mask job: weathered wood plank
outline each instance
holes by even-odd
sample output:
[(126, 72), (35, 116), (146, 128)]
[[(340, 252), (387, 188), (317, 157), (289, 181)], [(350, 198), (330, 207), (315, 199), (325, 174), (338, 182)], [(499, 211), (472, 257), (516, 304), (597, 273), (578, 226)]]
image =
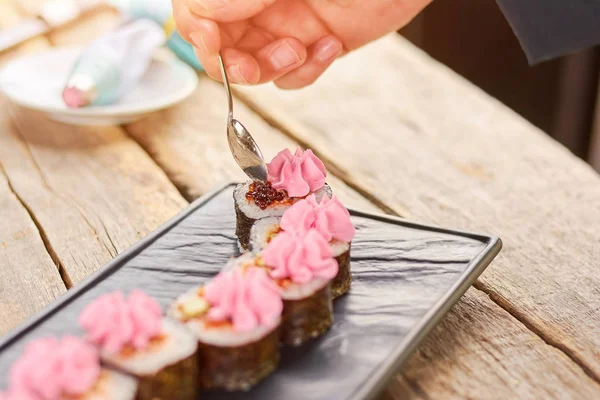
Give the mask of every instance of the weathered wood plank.
[[(23, 43), (0, 54), (0, 63), (3, 63), (19, 54), (30, 52), (47, 46), (47, 41), (42, 38), (34, 38)], [(24, 17), (15, 7), (14, 4), (9, 1), (0, 1), (0, 29), (6, 29), (15, 25)]]
[[(233, 180), (241, 181), (247, 178), (235, 163), (228, 146), (225, 133), (226, 113), (226, 102), (224, 88), (202, 74), (198, 88), (190, 99), (175, 107), (155, 114), (141, 121), (129, 125), (125, 128), (146, 150), (167, 173), (171, 179), (189, 199), (197, 197), (224, 182)], [(270, 159), (279, 151), (285, 148), (295, 149), (297, 144), (272, 127), (250, 110), (239, 101), (235, 106), (236, 117), (250, 130), (259, 144), (266, 158)], [(330, 173), (329, 183), (338, 197), (349, 206), (368, 211), (379, 211), (374, 205), (358, 194)]]
[[(0, 283), (0, 337), (35, 312), (39, 311), (47, 304), (66, 291), (57, 267), (46, 250), (39, 232), (34, 222), (11, 188), (0, 163), (0, 263), (2, 274)], [(0, 136), (7, 135), (11, 128), (6, 114), (3, 109), (0, 113)]]
[[(270, 85), (254, 88), (238, 88), (245, 100), (275, 124), (319, 151), (327, 159), (334, 160), (345, 179), (372, 192), (393, 209), (408, 209), (415, 218), (448, 226), (496, 233), (505, 240), (505, 250), (480, 279), (478, 286), (548, 342), (561, 349), (597, 380), (600, 375), (600, 338), (597, 334), (600, 324), (600, 273), (596, 267), (599, 251), (597, 226), (600, 221), (600, 180), (595, 172), (527, 122), (446, 68), (438, 64), (399, 37), (389, 36), (339, 61), (313, 86), (304, 90), (289, 92), (279, 91)], [(507, 348), (520, 348), (521, 343), (506, 343)], [(549, 363), (549, 370), (557, 367)]]
[[(76, 20), (51, 32), (46, 36), (52, 44), (62, 46), (68, 46), (72, 45), (76, 46), (83, 45), (90, 42), (109, 30), (117, 27), (120, 20), (118, 14), (115, 10), (108, 8), (100, 8), (85, 14)], [(31, 0), (35, 2), (40, 0)]]
[[(48, 242), (65, 272), (64, 276), (68, 284), (75, 284), (164, 222), (187, 204), (163, 172), (148, 156), (145, 151), (118, 127), (87, 128), (56, 123), (37, 113), (11, 106), (12, 117), (17, 129), (13, 134), (0, 136), (0, 160), (15, 192), (22, 198), (45, 231)], [(66, 42), (67, 33), (88, 40), (94, 34), (79, 36), (76, 23), (53, 35), (53, 39), (58, 46)], [(103, 24), (112, 22), (102, 13), (101, 20)]]
[(123, 133), (120, 128), (86, 128), (69, 126), (54, 122), (37, 113), (11, 107), (19, 135), (5, 135), (0, 138), (0, 160), (13, 184), (14, 189), (28, 205), (46, 232), (49, 242), (72, 282), (77, 283), (179, 211), (186, 203), (162, 172), (139, 146)]
[[(586, 379), (589, 380), (581, 371), (575, 368), (575, 371), (568, 372), (567, 374), (570, 380), (569, 384), (580, 387), (571, 393), (581, 394), (584, 395), (595, 389), (592, 383), (587, 382)], [(541, 358), (542, 360), (549, 357), (556, 367), (557, 371), (561, 370), (560, 366), (567, 371), (574, 367), (567, 358), (562, 354), (550, 354), (542, 349), (546, 346), (541, 346), (540, 352), (538, 356), (533, 358), (539, 363)], [(514, 325), (519, 328), (514, 331), (524, 335), (527, 340), (539, 340), (515, 321), (509, 318), (508, 321), (512, 321)], [(494, 343), (500, 346), (504, 345), (508, 338), (504, 337), (499, 337)], [(478, 302), (485, 301), (489, 302), (495, 313), (502, 312), (498, 307), (484, 298), (483, 300), (479, 299)], [(494, 338), (494, 332), (488, 332), (483, 329), (482, 330), (484, 337), (490, 337)], [(476, 307), (472, 309), (468, 308), (469, 312), (477, 312), (480, 303), (476, 303)], [(556, 390), (566, 390), (561, 383), (559, 386), (558, 384)], [(464, 339), (469, 343), (471, 339), (470, 334)], [(470, 358), (478, 358), (479, 354), (472, 354)], [(478, 395), (472, 397), (478, 397), (482, 393), (477, 394), (477, 392), (470, 392), (471, 395), (476, 394)], [(483, 320), (490, 317), (487, 315), (488, 311), (486, 310)], [(470, 292), (465, 298), (472, 298)], [(535, 384), (535, 375), (532, 380)], [(414, 386), (413, 382), (411, 382), (410, 387)], [(394, 399), (397, 395), (397, 392), (394, 393)], [(473, 363), (473, 365), (481, 365), (477, 363)], [(476, 382), (482, 382), (479, 378)], [(448, 391), (442, 391), (442, 393), (448, 393)], [(441, 343), (446, 343), (443, 339)], [(496, 396), (499, 394), (496, 391)], [(404, 387), (405, 385), (399, 385)], [(445, 337), (446, 332), (443, 336)], [(536, 343), (536, 348), (538, 347)], [(496, 382), (496, 380), (491, 381)]]
[[(587, 375), (561, 351), (548, 345), (540, 338), (532, 334), (508, 313), (502, 310), (481, 291), (472, 288), (463, 299), (426, 340), (407, 365), (400, 380), (391, 384), (390, 391), (400, 399), (407, 390), (411, 398), (424, 398), (437, 399), (450, 398), (493, 399), (587, 399), (598, 398), (600, 386)], [(468, 358), (468, 363), (460, 362)]]
[[(4, 334), (32, 314), (38, 311), (51, 301), (66, 291), (58, 269), (44, 245), (40, 232), (23, 204), (13, 191), (5, 174), (2, 162), (0, 161), (0, 262), (2, 273), (0, 285), (0, 335)], [(17, 11), (5, 3), (0, 3), (0, 30), (15, 24), (21, 17)], [(14, 128), (4, 106), (0, 108), (0, 137), (10, 135)], [(0, 62), (15, 54), (39, 46), (39, 41), (31, 41), (2, 55)]]

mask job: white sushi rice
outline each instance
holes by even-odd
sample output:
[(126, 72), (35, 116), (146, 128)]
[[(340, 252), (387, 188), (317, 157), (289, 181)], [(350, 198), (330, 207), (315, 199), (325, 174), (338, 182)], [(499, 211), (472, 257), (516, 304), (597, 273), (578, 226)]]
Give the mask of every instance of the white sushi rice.
[(260, 325), (256, 329), (246, 332), (235, 331), (230, 327), (211, 327), (207, 328), (203, 320), (198, 319), (190, 320), (187, 324), (191, 331), (195, 334), (199, 342), (220, 347), (237, 347), (256, 342), (271, 333), (280, 323), (280, 318), (276, 320), (275, 324), (270, 326)]
[[(281, 297), (285, 300), (299, 300), (310, 296), (326, 286), (330, 282), (322, 279), (316, 279), (306, 284), (300, 284), (292, 283), (285, 289), (282, 288)], [(247, 253), (237, 258), (230, 259), (223, 270), (230, 270), (241, 266), (248, 262), (253, 263), (259, 253), (253, 252), (255, 253)]]
[[(238, 184), (234, 190), (234, 199), (241, 212), (249, 218), (257, 220), (269, 217), (281, 217), (286, 210), (292, 205), (290, 204), (278, 204), (272, 205), (263, 210), (259, 207), (251, 200), (246, 199), (246, 194), (249, 190), (249, 187), (252, 181), (246, 181), (248, 182)], [(331, 188), (327, 185), (314, 192), (319, 202), (325, 194), (331, 197)], [(302, 198), (293, 198), (294, 202), (299, 200)]]
[(291, 283), (290, 286), (283, 290), (281, 293), (282, 299), (290, 301), (301, 300), (310, 297), (318, 291), (324, 288), (330, 281), (319, 279), (313, 279), (312, 281), (306, 284), (301, 284)]
[(338, 257), (349, 250), (351, 245), (347, 242), (345, 242), (337, 240), (334, 240), (330, 242), (330, 247), (332, 251), (334, 257)]
[(247, 263), (251, 265), (255, 265), (254, 260), (258, 257), (258, 253), (254, 252), (247, 252), (238, 257), (231, 257), (222, 269), (222, 271), (228, 271), (243, 265)]
[[(250, 241), (253, 251), (262, 251), (267, 245), (269, 236), (280, 228), (280, 218), (276, 217), (270, 217), (259, 220), (253, 225), (251, 232)], [(330, 248), (333, 254), (333, 257), (338, 257), (350, 249), (350, 243), (337, 240), (330, 241)]]
[(267, 246), (269, 236), (274, 233), (277, 232), (280, 226), (281, 217), (269, 217), (256, 221), (251, 230), (250, 239), (251, 248), (256, 251), (259, 251), (263, 249)]
[(115, 400), (134, 400), (136, 396), (138, 385), (137, 380), (130, 376), (108, 369), (103, 368), (100, 377), (100, 379), (93, 391), (82, 396), (80, 400), (104, 400), (108, 399)]
[(130, 374), (141, 377), (154, 375), (164, 368), (175, 364), (193, 355), (196, 351), (197, 347), (197, 343), (194, 337), (184, 325), (177, 323), (166, 318), (162, 320), (162, 331), (165, 337), (159, 345), (153, 345), (149, 349), (137, 351), (133, 354), (124, 357), (119, 354), (111, 354), (101, 351), (101, 357), (106, 363)]
[[(199, 318), (193, 318), (184, 323), (194, 335), (196, 339), (201, 342), (207, 344), (222, 347), (236, 347), (255, 342), (263, 338), (274, 330), (280, 323), (279, 318), (273, 326), (260, 326), (253, 330), (248, 332), (243, 332), (235, 331), (230, 327), (207, 327), (204, 321)], [(199, 288), (194, 288), (180, 296), (170, 309), (168, 313), (169, 316), (180, 321), (184, 321), (186, 317), (179, 307), (180, 304), (184, 304), (198, 297), (198, 292)], [(233, 267), (233, 265), (227, 264)]]

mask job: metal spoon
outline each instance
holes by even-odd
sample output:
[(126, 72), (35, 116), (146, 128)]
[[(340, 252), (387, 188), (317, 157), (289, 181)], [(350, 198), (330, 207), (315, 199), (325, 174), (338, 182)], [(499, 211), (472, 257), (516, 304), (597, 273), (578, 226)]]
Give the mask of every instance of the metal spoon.
[(227, 122), (227, 137), (230, 149), (233, 156), (237, 163), (247, 176), (253, 180), (263, 182), (267, 182), (267, 168), (260, 150), (255, 141), (245, 127), (237, 120), (233, 118), (233, 100), (224, 63), (221, 54), (219, 54), (220, 67), (226, 92), (228, 98), (229, 112)]

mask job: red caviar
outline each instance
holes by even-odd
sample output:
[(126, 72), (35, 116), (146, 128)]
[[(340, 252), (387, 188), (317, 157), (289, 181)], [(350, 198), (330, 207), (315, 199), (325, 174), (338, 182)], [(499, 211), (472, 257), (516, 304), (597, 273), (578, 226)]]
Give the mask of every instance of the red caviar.
[(291, 205), (291, 200), (288, 196), (286, 191), (273, 188), (271, 183), (267, 181), (266, 183), (258, 182), (254, 182), (249, 185), (249, 189), (245, 196), (248, 201), (253, 201), (260, 209), (264, 210), (271, 205), (275, 203), (284, 203), (289, 202)]

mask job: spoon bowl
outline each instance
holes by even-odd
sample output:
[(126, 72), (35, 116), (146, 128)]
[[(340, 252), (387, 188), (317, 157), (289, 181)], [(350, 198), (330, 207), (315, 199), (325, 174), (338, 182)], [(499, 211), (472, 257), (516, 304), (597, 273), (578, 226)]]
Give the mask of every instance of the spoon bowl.
[(227, 95), (229, 107), (229, 112), (227, 122), (227, 138), (231, 152), (237, 164), (250, 179), (257, 181), (266, 182), (268, 174), (266, 165), (262, 154), (256, 142), (245, 127), (237, 120), (233, 118), (233, 101), (225, 67), (221, 54), (219, 54), (219, 59), (222, 76)]
[(256, 181), (266, 182), (268, 173), (262, 154), (257, 144), (244, 126), (239, 121), (233, 119), (228, 119), (227, 130), (227, 138), (232, 155), (237, 163), (247, 176)]

